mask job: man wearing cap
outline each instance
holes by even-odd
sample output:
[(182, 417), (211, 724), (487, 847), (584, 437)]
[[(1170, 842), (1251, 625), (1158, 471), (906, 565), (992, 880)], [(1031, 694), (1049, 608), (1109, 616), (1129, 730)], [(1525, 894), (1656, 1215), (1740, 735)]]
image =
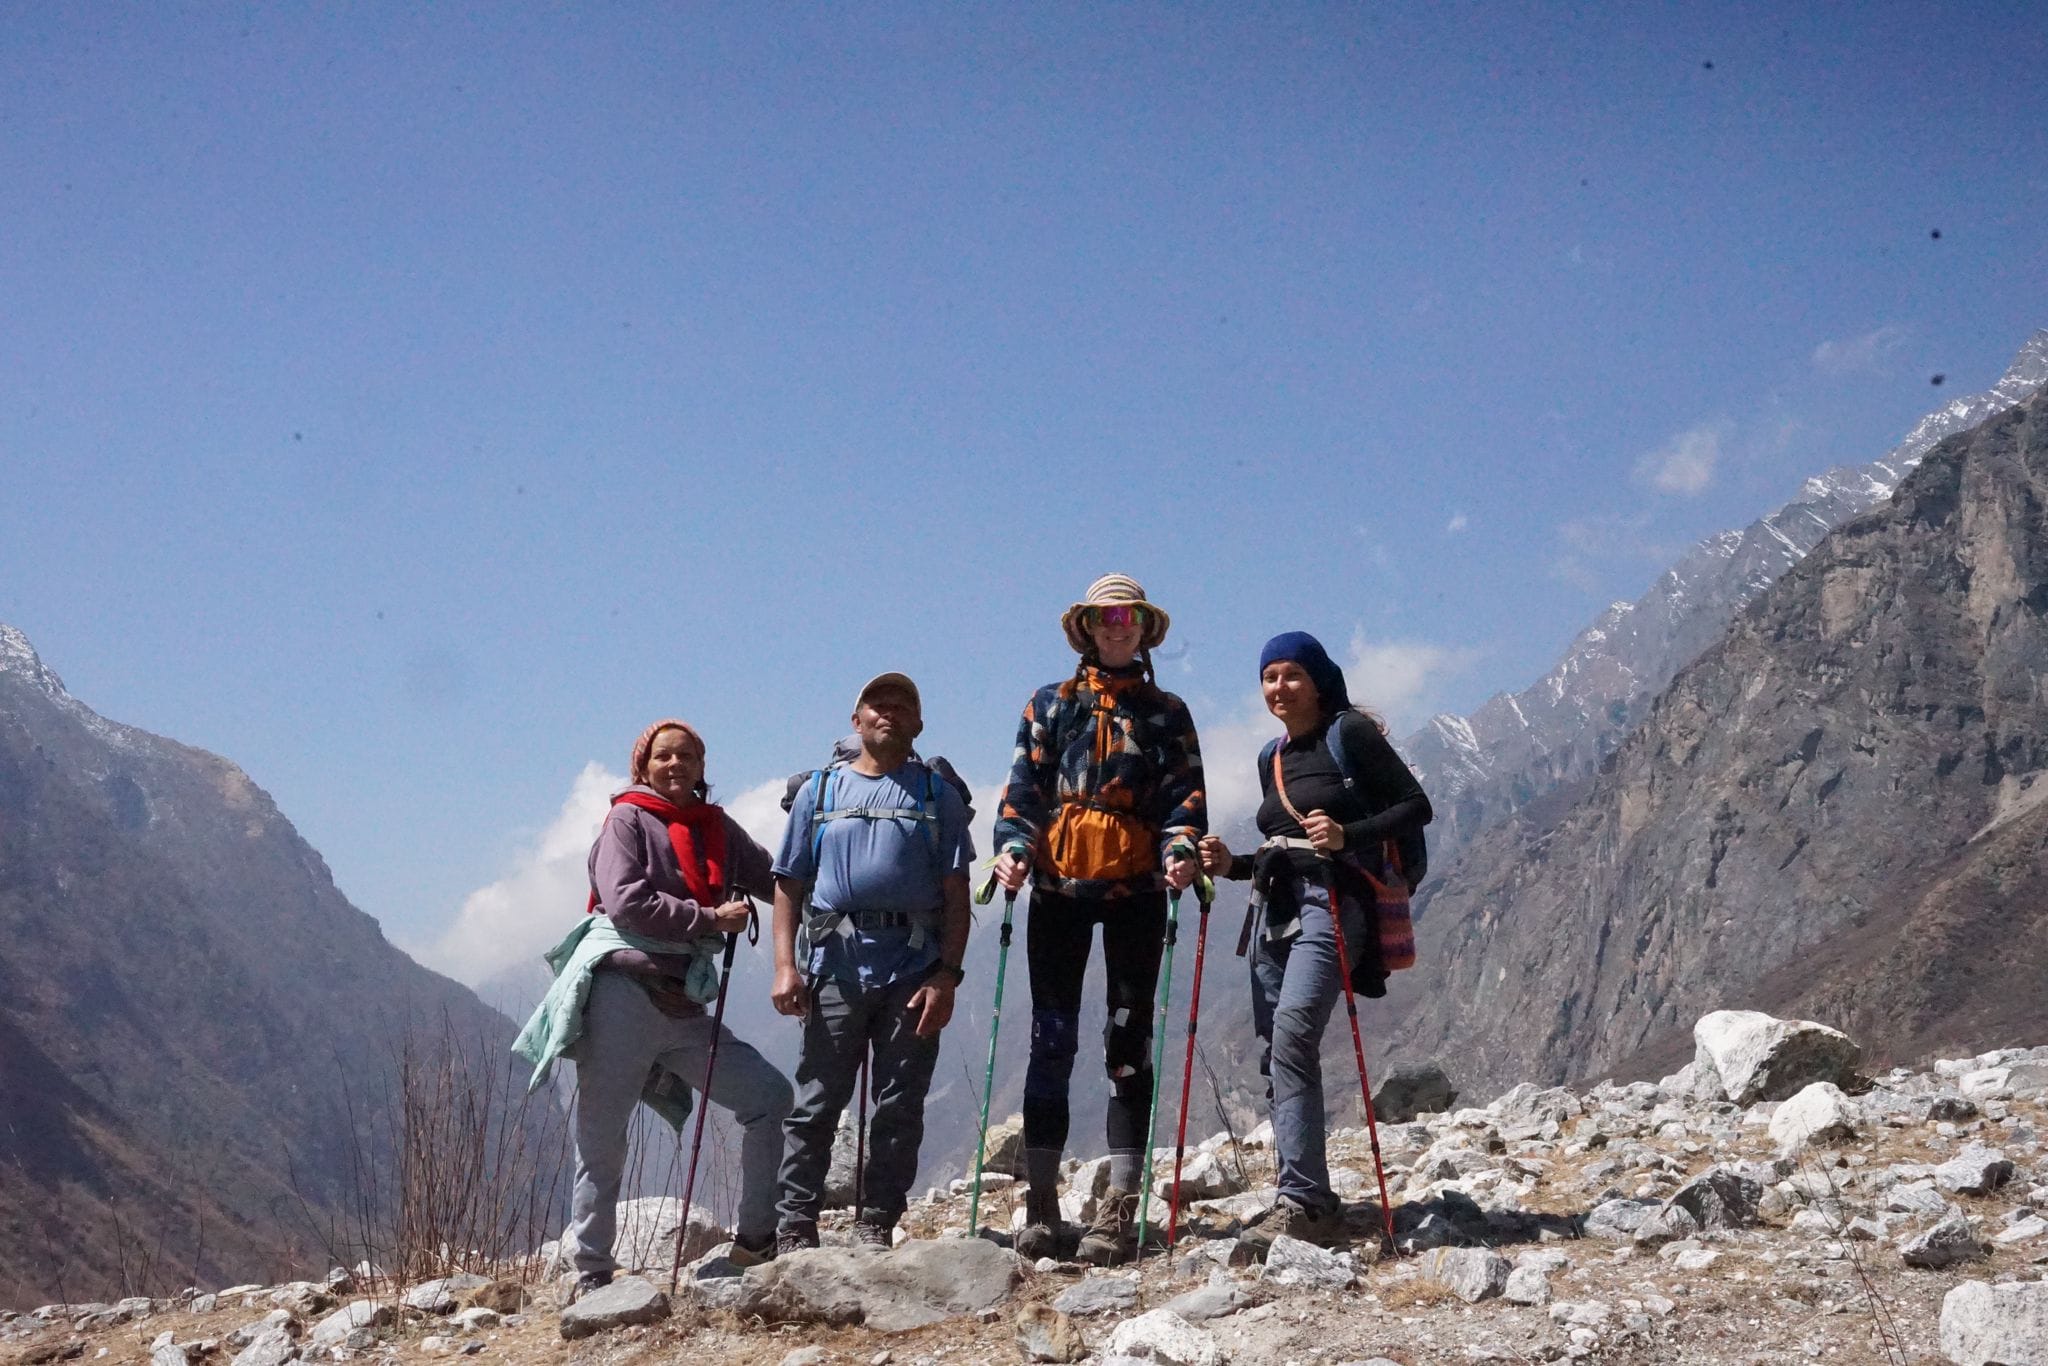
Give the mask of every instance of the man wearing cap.
[(795, 1106), (786, 1122), (778, 1208), (777, 1253), (818, 1246), (817, 1221), (839, 1118), (854, 1093), (863, 1059), (872, 1051), (873, 1109), (861, 1209), (856, 1210), (855, 1240), (886, 1249), (914, 1178), (923, 1132), (923, 1110), (943, 1027), (951, 1017), (969, 927), (968, 870), (974, 854), (963, 801), (950, 783), (911, 754), (922, 728), (920, 696), (908, 676), (890, 671), (861, 688), (852, 717), (861, 750), (849, 764), (813, 774), (796, 794), (774, 871), (775, 1008), (804, 1021)]

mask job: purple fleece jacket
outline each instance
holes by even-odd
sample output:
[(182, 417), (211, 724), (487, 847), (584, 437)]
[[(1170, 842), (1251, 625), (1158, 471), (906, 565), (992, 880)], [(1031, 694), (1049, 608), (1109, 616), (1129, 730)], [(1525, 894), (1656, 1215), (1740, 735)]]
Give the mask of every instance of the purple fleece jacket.
[[(620, 930), (653, 938), (682, 941), (711, 931), (710, 907), (701, 907), (690, 895), (664, 822), (653, 813), (629, 804), (612, 806), (588, 859), (589, 874), (600, 908)], [(772, 857), (727, 815), (725, 819), (727, 879), (732, 888), (765, 900), (773, 896)], [(656, 795), (648, 787), (638, 786), (626, 790)]]

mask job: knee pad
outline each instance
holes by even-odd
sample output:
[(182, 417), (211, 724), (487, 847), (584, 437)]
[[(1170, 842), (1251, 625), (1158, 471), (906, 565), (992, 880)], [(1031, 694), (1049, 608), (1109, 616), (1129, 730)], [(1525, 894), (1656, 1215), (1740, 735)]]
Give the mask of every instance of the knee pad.
[(1032, 1032), (1029, 1064), (1026, 1075), (1025, 1094), (1028, 1098), (1064, 1100), (1073, 1062), (1078, 1050), (1078, 1019), (1074, 1014), (1056, 1010), (1035, 1010), (1032, 1015)]
[(1150, 1060), (1149, 1053), (1152, 1036), (1150, 1014), (1141, 1008), (1125, 1006), (1111, 1011), (1105, 1024), (1104, 1035), (1104, 1058), (1107, 1074), (1120, 1091), (1127, 1081), (1148, 1072)]

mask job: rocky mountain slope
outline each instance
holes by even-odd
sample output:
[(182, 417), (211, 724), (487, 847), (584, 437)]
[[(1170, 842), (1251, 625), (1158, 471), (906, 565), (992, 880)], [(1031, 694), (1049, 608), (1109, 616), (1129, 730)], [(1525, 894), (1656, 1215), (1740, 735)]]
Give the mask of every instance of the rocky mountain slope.
[(1905, 476), (1935, 444), (2023, 401), (2048, 384), (2048, 329), (2028, 339), (2000, 380), (1987, 391), (1953, 400), (1923, 418), (1894, 449), (1869, 464), (1839, 467), (1808, 480), (1794, 499), (1743, 529), (1723, 533), (1697, 544), (1634, 602), (1616, 602), (1578, 636), (1549, 673), (1518, 693), (1497, 695), (1468, 717), (1439, 715), (1399, 746), (1430, 792), (1438, 814), (1431, 833), (1435, 866), (1446, 867), (1457, 850), (1482, 829), (1566, 784), (1585, 779), (1640, 720), (1645, 708), (1681, 668), (1720, 637), (1737, 613), (1836, 527), (1887, 500)]
[(416, 965), (338, 892), (324, 863), (248, 776), (226, 760), (102, 718), (68, 693), (19, 632), (0, 624), (0, 932), (9, 948), (0, 955), (0, 1297), (57, 1293), (61, 1285), (274, 1273), (290, 1259), (322, 1257), (310, 1224), (352, 1209), (363, 1196), (360, 1139), (389, 1132), (389, 1073), (407, 1034), (436, 1039), (445, 1028), (501, 1054), (512, 1027), (461, 987)]
[[(1274, 1199), (1270, 1130), (1209, 1136), (1189, 1154), (1177, 1243), (1131, 1267), (1098, 1270), (1050, 1258), (1027, 1264), (1006, 1248), (1021, 1213), (1014, 1184), (992, 1177), (980, 1205), (984, 1238), (970, 1241), (962, 1184), (914, 1200), (890, 1252), (854, 1247), (844, 1222), (827, 1223), (824, 1246), (741, 1272), (725, 1258), (719, 1229), (693, 1217), (681, 1282), (671, 1291), (675, 1202), (637, 1201), (622, 1221), (621, 1258), (633, 1274), (568, 1305), (546, 1252), (472, 1273), (401, 1282), (339, 1272), (308, 1282), (0, 1310), (0, 1364), (27, 1366), (76, 1357), (167, 1366), (279, 1366), (290, 1360), (403, 1361), (460, 1354), (513, 1362), (714, 1360), (752, 1366), (861, 1362), (930, 1366), (1024, 1360), (1197, 1366), (1294, 1361), (1389, 1366), (1572, 1360), (1742, 1366), (1817, 1359), (1849, 1366), (1945, 1361), (1961, 1366), (2048, 1361), (2048, 1154), (2048, 1048), (2000, 1051), (1859, 1078), (1853, 1041), (1816, 1025), (1720, 1011), (1697, 1022), (1695, 1063), (1666, 1080), (1574, 1089), (1519, 1085), (1482, 1106), (1420, 1114), (1390, 1111), (1377, 1136), (1395, 1206), (1396, 1256), (1384, 1250), (1369, 1135), (1353, 1128), (1331, 1134), (1332, 1177), (1350, 1205), (1341, 1238), (1329, 1249), (1282, 1237), (1262, 1259), (1237, 1235)], [(1069, 1165), (1069, 1212), (1085, 1216), (1103, 1191), (1103, 1159)], [(1161, 1150), (1155, 1216), (1164, 1221), (1172, 1152)]]
[(2048, 903), (2040, 896), (2042, 856), (2048, 853), (2048, 706), (2048, 395), (2041, 394), (1930, 450), (1885, 506), (1840, 528), (1743, 610), (1725, 637), (1681, 672), (1595, 777), (1479, 834), (1437, 890), (1419, 937), (1424, 968), (1402, 977), (1371, 1023), (1398, 1050), (1451, 1056), (1483, 1084), (1591, 1076), (1676, 1058), (1684, 1024), (1716, 1000), (1826, 1013), (1860, 1026), (1879, 1055), (1905, 1057), (1977, 1030), (2048, 1033)]

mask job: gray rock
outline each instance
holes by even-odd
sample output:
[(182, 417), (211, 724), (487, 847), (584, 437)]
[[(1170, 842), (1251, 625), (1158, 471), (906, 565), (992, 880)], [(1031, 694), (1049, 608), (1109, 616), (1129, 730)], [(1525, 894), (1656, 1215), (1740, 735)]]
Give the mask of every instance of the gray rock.
[(1512, 1268), (1507, 1259), (1489, 1250), (1478, 1248), (1441, 1248), (1433, 1251), (1423, 1261), (1423, 1274), (1426, 1279), (1449, 1289), (1468, 1304), (1499, 1296), (1505, 1291)]
[(785, 1255), (764, 1266), (749, 1268), (741, 1279), (738, 1312), (777, 1322), (817, 1322), (836, 1325), (862, 1323), (879, 1331), (904, 1331), (952, 1316), (990, 1310), (1011, 1296), (1022, 1279), (1022, 1264), (1015, 1254), (982, 1239), (950, 1239), (942, 1241), (910, 1241), (889, 1252), (855, 1248), (822, 1248)]
[(1088, 1354), (1080, 1333), (1065, 1315), (1040, 1303), (1026, 1303), (1019, 1307), (1015, 1324), (1017, 1346), (1027, 1362), (1077, 1363)]
[(239, 1351), (232, 1360), (232, 1366), (278, 1366), (299, 1356), (299, 1346), (293, 1337), (281, 1331), (271, 1331), (261, 1335)]
[(1627, 1198), (1616, 1198), (1601, 1202), (1585, 1215), (1582, 1221), (1583, 1236), (1609, 1241), (1625, 1242), (1630, 1240), (1638, 1230), (1657, 1216), (1662, 1208), (1657, 1202)]
[(150, 1356), (150, 1366), (191, 1366), (187, 1348), (173, 1343), (166, 1343), (152, 1348)]
[(1157, 1309), (1121, 1323), (1111, 1335), (1107, 1350), (1114, 1354), (1151, 1360), (1161, 1366), (1223, 1366), (1223, 1352), (1211, 1335), (1168, 1310)]
[(1977, 1195), (1987, 1194), (2010, 1182), (2015, 1170), (2014, 1164), (1998, 1149), (1972, 1142), (1952, 1159), (1937, 1166), (1932, 1177), (1940, 1190), (1958, 1194)]
[(197, 1296), (193, 1299), (188, 1307), (192, 1313), (199, 1315), (206, 1315), (214, 1312), (218, 1303), (218, 1294), (209, 1293)]
[(792, 1349), (781, 1358), (778, 1366), (821, 1366), (829, 1359), (824, 1347), (816, 1345), (809, 1345)]
[(2034, 1240), (2048, 1234), (2048, 1220), (2036, 1215), (2027, 1215), (2014, 1220), (2004, 1229), (1995, 1234), (1992, 1240), (1995, 1244), (2004, 1245)]
[(563, 1340), (576, 1340), (619, 1327), (657, 1322), (670, 1317), (671, 1309), (666, 1295), (647, 1279), (631, 1275), (619, 1277), (607, 1286), (588, 1292), (563, 1309), (560, 1316), (559, 1331)]
[(1323, 1290), (1340, 1290), (1349, 1288), (1355, 1281), (1355, 1265), (1350, 1254), (1334, 1251), (1282, 1234), (1269, 1247), (1259, 1278), (1260, 1284)]
[(1681, 1253), (1673, 1259), (1673, 1266), (1678, 1270), (1688, 1272), (1699, 1272), (1709, 1270), (1720, 1258), (1721, 1254), (1713, 1250), (1703, 1248), (1691, 1250)]
[(1190, 1323), (1204, 1322), (1235, 1313), (1252, 1303), (1252, 1296), (1244, 1287), (1227, 1278), (1222, 1278), (1170, 1299), (1161, 1307), (1178, 1315)]
[(1681, 1186), (1666, 1202), (1668, 1208), (1683, 1210), (1691, 1216), (1700, 1230), (1725, 1230), (1748, 1228), (1757, 1222), (1762, 1186), (1756, 1179), (1726, 1165), (1715, 1165)]
[(1248, 1267), (1255, 1264), (1258, 1259), (1255, 1249), (1239, 1238), (1219, 1238), (1199, 1241), (1182, 1256), (1177, 1266), (1179, 1275), (1206, 1280), (1217, 1269)]
[(1906, 1265), (1926, 1269), (1941, 1269), (1961, 1262), (1988, 1259), (1989, 1249), (1977, 1239), (1973, 1225), (1959, 1210), (1954, 1210), (1932, 1227), (1900, 1241), (1899, 1250)]
[(315, 1346), (330, 1347), (343, 1344), (354, 1330), (388, 1326), (396, 1319), (393, 1307), (387, 1303), (364, 1299), (354, 1301), (331, 1314), (316, 1325), (311, 1334), (311, 1341)]
[(1418, 1114), (1449, 1111), (1459, 1094), (1439, 1064), (1430, 1063), (1398, 1067), (1382, 1081), (1373, 1098), (1375, 1118), (1379, 1124), (1400, 1124), (1413, 1120)]
[(1073, 1317), (1084, 1317), (1127, 1310), (1136, 1304), (1139, 1296), (1139, 1282), (1136, 1274), (1106, 1274), (1092, 1273), (1062, 1292), (1053, 1302), (1053, 1309)]
[(1835, 1144), (1854, 1138), (1864, 1120), (1859, 1107), (1841, 1089), (1830, 1082), (1813, 1082), (1780, 1105), (1769, 1121), (1769, 1133), (1782, 1152), (1796, 1153), (1811, 1145)]
[(2048, 1366), (2048, 1282), (1991, 1285), (1980, 1281), (1966, 1281), (1948, 1292), (1943, 1301), (1939, 1327), (1939, 1348), (1956, 1366)]
[(450, 1277), (423, 1282), (407, 1293), (402, 1301), (405, 1306), (426, 1313), (444, 1315), (452, 1312), (457, 1306), (459, 1296), (490, 1284), (489, 1278), (467, 1273), (462, 1273)]
[(1509, 1302), (1527, 1306), (1543, 1306), (1550, 1302), (1552, 1294), (1547, 1275), (1540, 1268), (1533, 1266), (1516, 1266), (1509, 1274), (1503, 1289), (1503, 1295)]
[(282, 1333), (295, 1339), (301, 1331), (301, 1325), (291, 1311), (282, 1308), (271, 1311), (261, 1319), (243, 1325), (229, 1332), (224, 1340), (229, 1349), (238, 1350), (271, 1333)]
[(1723, 1010), (1700, 1017), (1694, 1027), (1696, 1084), (1710, 1096), (1746, 1106), (1760, 1100), (1786, 1100), (1814, 1081), (1840, 1083), (1853, 1079), (1862, 1050), (1842, 1032), (1816, 1022), (1780, 1020), (1760, 1012)]
[(1948, 1210), (1949, 1204), (1929, 1179), (1908, 1182), (1889, 1188), (1884, 1195), (1883, 1209), (1888, 1212), (1922, 1216), (1940, 1216)]
[[(1212, 1153), (1197, 1153), (1184, 1159), (1181, 1177), (1183, 1207), (1194, 1201), (1214, 1199), (1242, 1193), (1246, 1187), (1233, 1166)], [(1159, 1165), (1155, 1181), (1155, 1199), (1170, 1199), (1173, 1185), (1171, 1162)]]
[(499, 1311), (486, 1306), (477, 1305), (464, 1309), (454, 1315), (453, 1323), (464, 1333), (473, 1333), (486, 1329), (501, 1326), (504, 1317)]

